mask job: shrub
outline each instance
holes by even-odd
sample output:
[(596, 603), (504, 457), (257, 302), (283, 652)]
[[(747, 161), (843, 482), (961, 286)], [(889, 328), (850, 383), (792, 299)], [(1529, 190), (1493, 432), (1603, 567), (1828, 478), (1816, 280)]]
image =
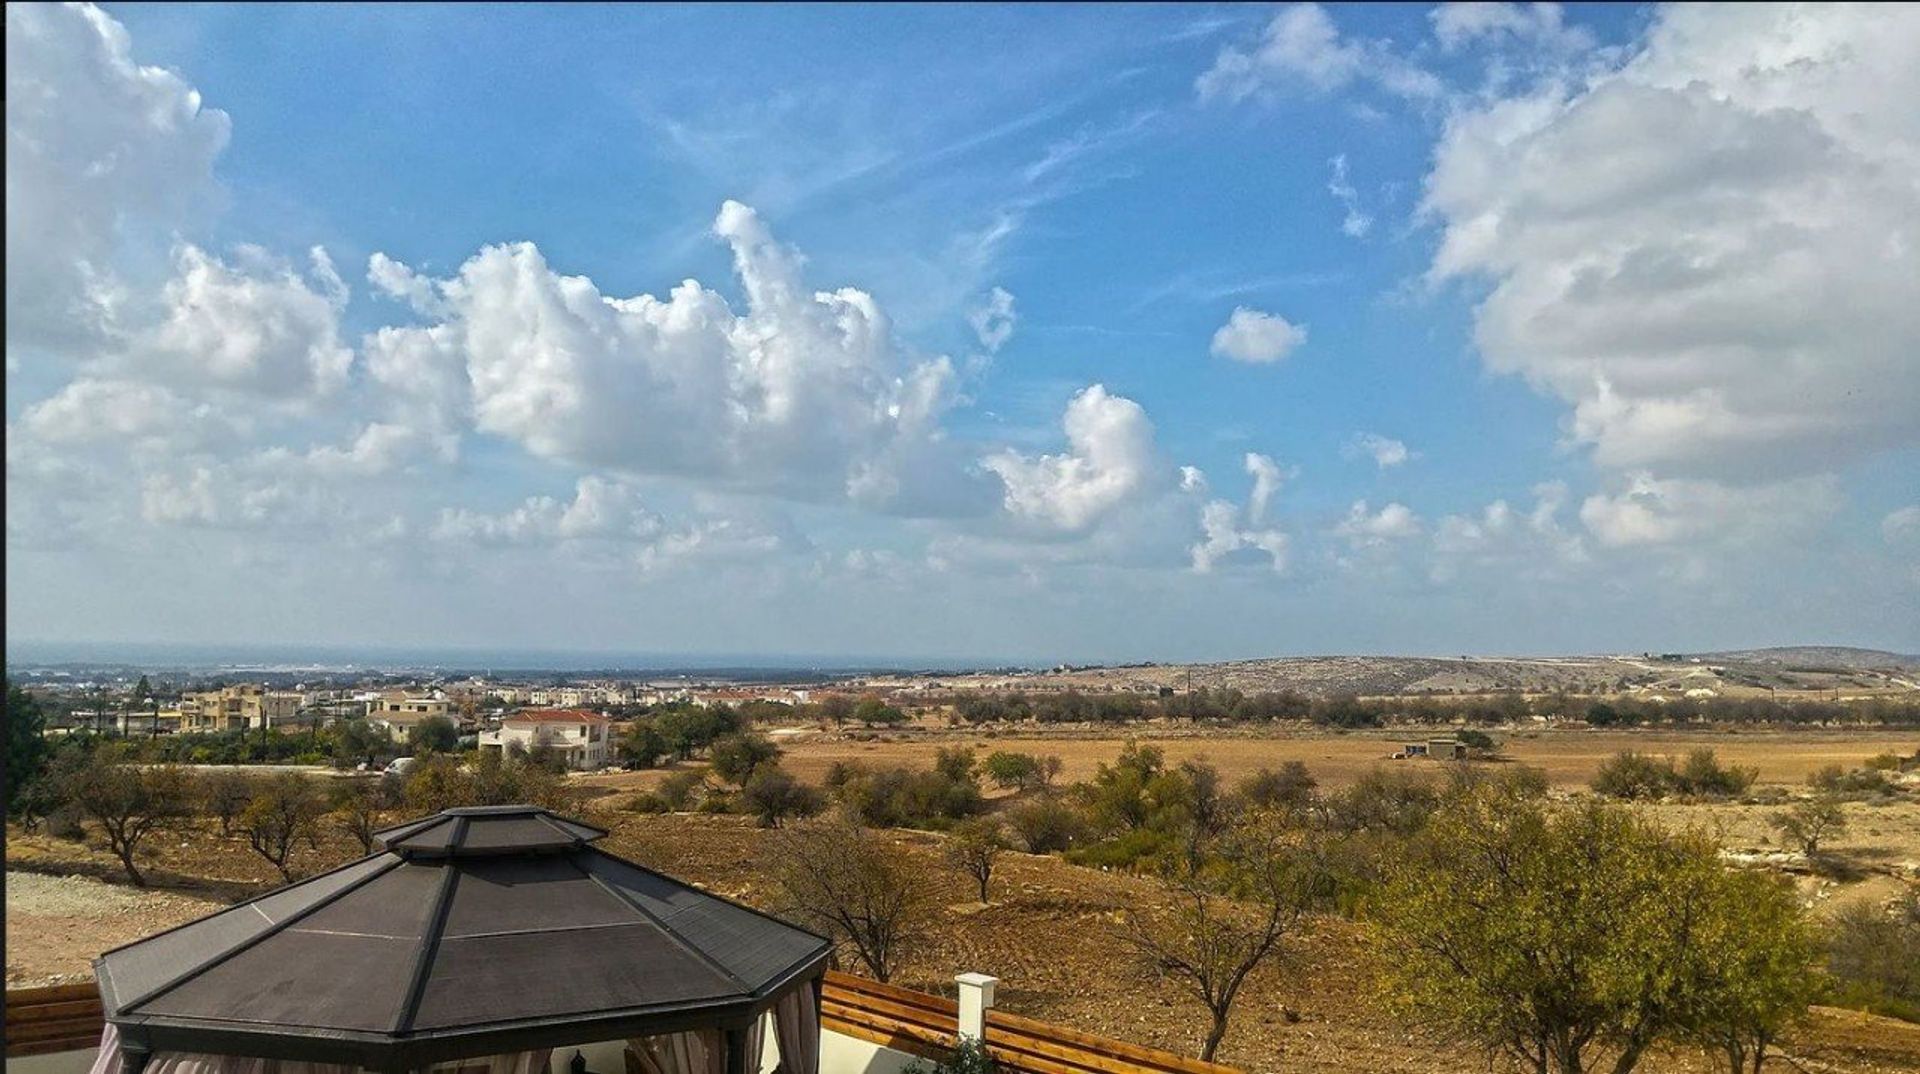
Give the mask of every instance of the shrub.
[(1799, 802), (1788, 810), (1772, 819), (1771, 824), (1781, 835), (1784, 840), (1800, 848), (1809, 859), (1816, 857), (1824, 840), (1845, 833), (1846, 817), (1839, 803), (1829, 797)]
[(867, 824), (880, 827), (941, 827), (952, 821), (975, 815), (984, 805), (977, 781), (956, 777), (961, 768), (961, 752), (968, 767), (971, 763), (971, 751), (943, 751), (943, 767), (927, 770), (912, 770), (900, 766), (872, 769), (850, 763), (830, 770), (827, 783), (841, 803)]
[(1682, 794), (1699, 797), (1728, 797), (1745, 793), (1757, 777), (1757, 768), (1721, 767), (1712, 749), (1703, 748), (1690, 751), (1686, 760), (1676, 775), (1675, 786)]
[(657, 793), (669, 811), (678, 812), (687, 810), (705, 785), (705, 769), (687, 769), (669, 773), (658, 786)]
[(1312, 803), (1317, 785), (1303, 761), (1286, 761), (1278, 771), (1263, 768), (1239, 783), (1238, 794), (1252, 804), (1262, 808), (1293, 810), (1305, 809)]
[(998, 787), (1008, 790), (1028, 790), (1040, 785), (1042, 768), (1040, 759), (1033, 754), (1003, 751), (998, 751), (989, 755), (984, 762), (985, 773)]
[(1892, 787), (1884, 771), (1870, 767), (1850, 771), (1837, 764), (1824, 767), (1809, 777), (1808, 784), (1817, 791), (1829, 794), (1869, 794), (1886, 792)]
[(1602, 765), (1591, 785), (1596, 792), (1605, 796), (1631, 800), (1642, 800), (1663, 797), (1674, 790), (1678, 778), (1669, 760), (1651, 757), (1628, 749), (1617, 754)]
[(810, 816), (819, 812), (825, 802), (819, 790), (800, 782), (775, 764), (763, 764), (746, 781), (739, 798), (742, 811), (754, 816), (762, 827), (779, 827), (785, 818)]
[(1008, 827), (1030, 853), (1042, 854), (1066, 851), (1084, 836), (1085, 823), (1079, 814), (1066, 803), (1052, 795), (1017, 804), (1005, 812), (1004, 818)]
[(712, 771), (721, 778), (737, 785), (745, 785), (759, 767), (776, 763), (782, 752), (767, 736), (746, 732), (722, 736), (712, 743), (709, 755)]
[(631, 812), (643, 814), (662, 814), (670, 811), (665, 799), (655, 792), (649, 791), (641, 791), (634, 795), (627, 803), (625, 808)]
[(1835, 999), (1847, 1005), (1912, 1021), (1920, 1021), (1920, 895), (1910, 893), (1890, 911), (1863, 901), (1851, 902), (1832, 913), (1828, 937), (1828, 968), (1839, 983)]

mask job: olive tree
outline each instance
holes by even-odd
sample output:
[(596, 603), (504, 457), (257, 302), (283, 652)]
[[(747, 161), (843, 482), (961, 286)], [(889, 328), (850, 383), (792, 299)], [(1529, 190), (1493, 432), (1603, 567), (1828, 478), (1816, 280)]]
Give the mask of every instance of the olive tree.
[(948, 836), (946, 854), (948, 861), (958, 870), (972, 879), (977, 885), (980, 902), (989, 903), (989, 884), (999, 856), (1006, 844), (999, 825), (994, 819), (982, 817), (970, 819), (957, 825)]
[(919, 871), (903, 851), (866, 828), (837, 820), (782, 829), (772, 835), (767, 868), (779, 887), (785, 911), (801, 922), (827, 933), (842, 950), (850, 950), (873, 978), (886, 983), (899, 968), (906, 951), (925, 929), (931, 912), (930, 896)]
[(286, 881), (294, 878), (290, 862), (295, 843), (303, 838), (313, 842), (320, 818), (327, 812), (327, 803), (312, 779), (296, 772), (284, 772), (262, 782), (254, 796), (240, 815), (240, 825), (252, 848), (277, 869)]
[[(1748, 914), (1759, 895), (1720, 864), (1713, 842), (1698, 833), (1671, 835), (1620, 807), (1594, 802), (1553, 811), (1539, 801), (1492, 784), (1467, 788), (1446, 803), (1390, 870), (1373, 910), (1378, 928), (1384, 998), (1405, 1018), (1455, 1039), (1472, 1041), (1539, 1074), (1628, 1073), (1656, 1043), (1716, 1042), (1722, 1053), (1763, 1061), (1768, 1043), (1805, 1005), (1796, 976), (1796, 910), (1778, 902)], [(1757, 986), (1754, 967), (1775, 967), (1787, 984)]]
[(146, 878), (135, 863), (135, 854), (148, 835), (188, 815), (194, 802), (190, 782), (183, 770), (173, 765), (137, 765), (122, 760), (118, 750), (104, 747), (79, 760), (60, 775), (61, 796), (101, 829), (134, 886), (145, 886)]
[(1841, 804), (1831, 798), (1822, 797), (1800, 802), (1772, 819), (1771, 825), (1788, 842), (1800, 848), (1810, 860), (1819, 854), (1820, 846), (1828, 837), (1844, 834), (1847, 823)]
[(1119, 936), (1132, 948), (1143, 969), (1176, 984), (1205, 1007), (1211, 1019), (1199, 1057), (1210, 1062), (1226, 1034), (1232, 1009), (1250, 973), (1277, 951), (1284, 937), (1296, 928), (1311, 905), (1324, 876), (1320, 853), (1307, 833), (1284, 826), (1271, 817), (1252, 817), (1208, 842), (1200, 854), (1175, 855), (1160, 874), (1164, 892), (1155, 911), (1130, 908)]

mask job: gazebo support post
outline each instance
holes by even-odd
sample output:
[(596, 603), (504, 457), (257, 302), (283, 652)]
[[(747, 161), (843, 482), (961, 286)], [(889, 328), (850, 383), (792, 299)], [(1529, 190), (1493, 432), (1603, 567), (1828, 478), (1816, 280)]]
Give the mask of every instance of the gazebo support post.
[(127, 1039), (123, 1037), (119, 1047), (121, 1059), (121, 1074), (141, 1074), (152, 1056), (151, 1049), (144, 1043)]
[[(747, 1050), (747, 1033), (744, 1027), (730, 1027), (724, 1030), (725, 1042), (725, 1061), (724, 1074), (749, 1074)], [(754, 1066), (757, 1070), (757, 1056)]]

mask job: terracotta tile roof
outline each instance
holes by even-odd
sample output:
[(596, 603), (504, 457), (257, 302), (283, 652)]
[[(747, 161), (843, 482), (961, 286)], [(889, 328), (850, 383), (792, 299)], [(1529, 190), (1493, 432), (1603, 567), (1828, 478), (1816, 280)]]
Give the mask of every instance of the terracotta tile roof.
[(583, 709), (526, 709), (507, 717), (503, 722), (510, 723), (611, 723), (612, 719), (599, 713)]

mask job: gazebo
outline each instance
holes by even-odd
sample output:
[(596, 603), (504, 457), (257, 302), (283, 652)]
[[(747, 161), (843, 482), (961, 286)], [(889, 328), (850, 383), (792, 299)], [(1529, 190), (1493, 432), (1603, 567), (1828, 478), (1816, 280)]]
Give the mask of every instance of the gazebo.
[(529, 805), (450, 809), (379, 833), (379, 853), (106, 953), (94, 962), (107, 1024), (94, 1074), (338, 1074), (438, 1069), (459, 1074), (541, 1074), (555, 1049), (625, 1041), (625, 1066), (642, 1074), (758, 1074), (767, 1030), (771, 1028), (784, 1074), (818, 1074), (819, 990), (831, 944), (824, 938), (592, 847), (607, 832)]

